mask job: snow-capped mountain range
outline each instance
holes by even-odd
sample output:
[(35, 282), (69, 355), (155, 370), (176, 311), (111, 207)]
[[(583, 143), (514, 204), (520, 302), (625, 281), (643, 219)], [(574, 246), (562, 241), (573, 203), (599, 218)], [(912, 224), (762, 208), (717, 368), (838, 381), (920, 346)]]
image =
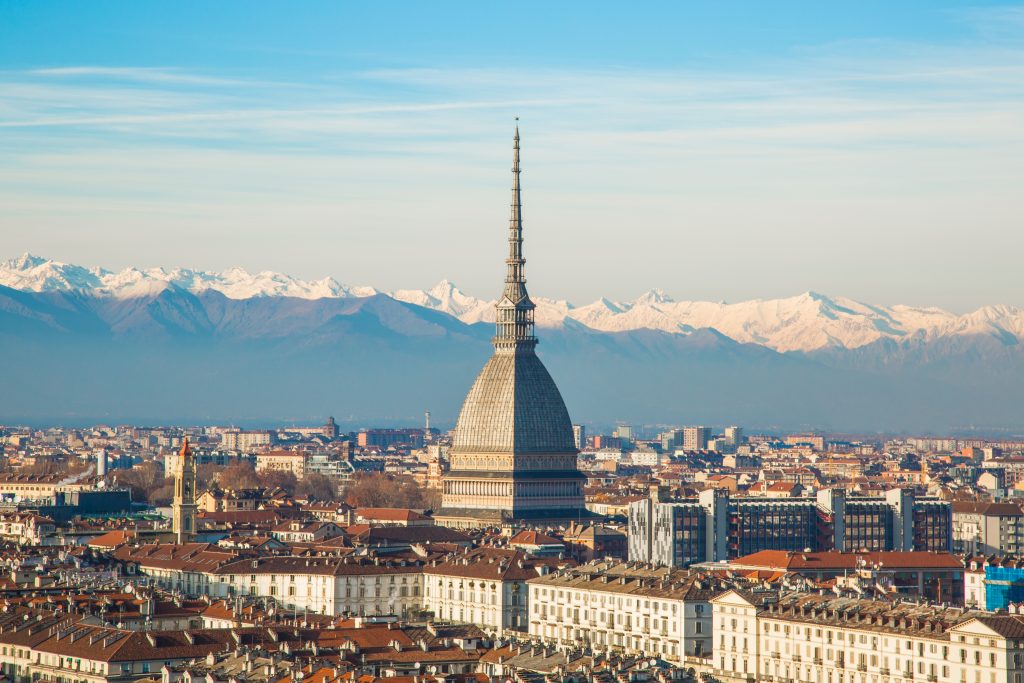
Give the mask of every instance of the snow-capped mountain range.
[[(1024, 339), (1024, 309), (1008, 306), (987, 306), (962, 316), (937, 308), (871, 305), (849, 299), (808, 292), (791, 298), (725, 303), (674, 300), (660, 290), (652, 290), (632, 301), (620, 302), (603, 299), (578, 307), (566, 301), (537, 298), (536, 320), (540, 327), (556, 328), (575, 323), (600, 332), (620, 332), (648, 329), (684, 335), (708, 327), (738, 342), (759, 344), (780, 352), (859, 348), (883, 339), (929, 341), (945, 337), (980, 334), (1013, 343)], [(0, 264), (0, 285), (27, 292), (77, 291), (95, 296), (127, 299), (154, 295), (170, 287), (198, 294), (213, 289), (229, 298), (286, 297), (309, 299), (368, 297), (383, 294), (399, 301), (450, 314), (466, 324), (494, 321), (494, 300), (479, 299), (461, 292), (453, 283), (444, 280), (429, 290), (401, 290), (385, 293), (369, 286), (346, 286), (329, 277), (310, 282), (272, 271), (251, 273), (239, 267), (212, 273), (183, 268), (127, 269), (117, 272), (68, 264), (27, 254)]]

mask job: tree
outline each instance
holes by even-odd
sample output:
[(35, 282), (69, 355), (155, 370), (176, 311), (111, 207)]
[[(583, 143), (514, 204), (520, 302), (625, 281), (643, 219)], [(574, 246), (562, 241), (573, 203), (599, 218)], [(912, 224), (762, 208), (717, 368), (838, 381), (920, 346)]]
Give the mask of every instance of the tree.
[(148, 502), (154, 506), (165, 506), (172, 505), (175, 487), (175, 482), (174, 478), (166, 478), (161, 486), (147, 492)]
[(335, 499), (337, 495), (337, 488), (334, 480), (326, 475), (318, 473), (309, 473), (298, 484), (295, 489), (296, 496), (303, 498), (321, 501), (331, 501)]
[(219, 486), (223, 489), (231, 489), (236, 490), (252, 488), (256, 488), (260, 486), (260, 481), (252, 465), (243, 461), (225, 468), (219, 472), (216, 479)]
[(345, 500), (354, 507), (397, 507), (419, 509), (435, 508), (437, 502), (434, 494), (423, 489), (409, 476), (392, 477), (381, 473), (357, 473), (350, 482), (344, 492)]
[(163, 474), (163, 469), (157, 461), (150, 460), (137, 465), (129, 470), (115, 470), (112, 476), (114, 483), (130, 489), (133, 501), (152, 503), (149, 494), (165, 485), (165, 478)]
[(204, 491), (210, 488), (216, 481), (219, 474), (222, 470), (216, 465), (209, 463), (199, 465), (196, 469), (196, 486), (197, 492)]
[(296, 477), (291, 471), (273, 470), (266, 470), (258, 475), (261, 484), (269, 489), (279, 488), (289, 494), (294, 494), (298, 482)]

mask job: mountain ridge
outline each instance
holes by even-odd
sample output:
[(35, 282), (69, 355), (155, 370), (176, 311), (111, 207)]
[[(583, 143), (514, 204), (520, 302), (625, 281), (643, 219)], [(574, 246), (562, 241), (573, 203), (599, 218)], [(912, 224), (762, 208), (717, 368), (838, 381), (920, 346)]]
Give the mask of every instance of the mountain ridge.
[[(649, 329), (684, 335), (709, 327), (739, 342), (759, 344), (780, 352), (814, 352), (833, 348), (856, 349), (884, 339), (911, 340), (921, 335), (931, 340), (944, 337), (981, 334), (1019, 341), (1024, 340), (1024, 309), (1006, 305), (989, 305), (960, 316), (937, 307), (891, 306), (874, 305), (811, 291), (783, 299), (756, 299), (735, 303), (676, 300), (661, 290), (653, 288), (631, 301), (616, 301), (605, 298), (579, 306), (563, 300), (536, 298), (536, 321), (540, 328), (561, 328), (571, 320), (604, 333)], [(349, 286), (329, 277), (308, 281), (273, 271), (252, 273), (238, 266), (215, 273), (184, 268), (128, 268), (117, 272), (61, 262), (28, 254), (0, 263), (0, 285), (31, 292), (74, 291), (93, 296), (127, 299), (154, 295), (171, 286), (196, 294), (212, 290), (232, 299), (288, 297), (311, 300), (330, 298), (347, 299), (384, 295), (395, 300), (446, 313), (467, 324), (494, 322), (494, 301), (467, 295), (447, 279), (428, 289), (385, 292), (371, 286)]]
[[(0, 422), (77, 423), (87, 416), (109, 420), (240, 422), (259, 416), (333, 414), (360, 419), (364, 425), (403, 422), (429, 408), (438, 424), (451, 424), (474, 377), (491, 352), (492, 324), (463, 321), (453, 315), (379, 293), (363, 297), (306, 299), (281, 295), (234, 299), (210, 288), (195, 293), (170, 282), (129, 297), (100, 296), (83, 290), (23, 291), (0, 285), (0, 356), (5, 360), (4, 391), (0, 393)], [(639, 423), (689, 424), (808, 425), (841, 431), (895, 429), (945, 432), (967, 424), (1022, 429), (1019, 407), (1024, 401), (1024, 347), (1012, 333), (992, 334), (986, 326), (1002, 312), (988, 310), (965, 324), (962, 334), (932, 338), (922, 332), (898, 339), (886, 337), (854, 349), (832, 346), (809, 352), (780, 352), (760, 343), (738, 341), (711, 327), (676, 332), (650, 328), (604, 331), (567, 317), (560, 326), (538, 330), (540, 352), (576, 420), (591, 425), (624, 420)]]

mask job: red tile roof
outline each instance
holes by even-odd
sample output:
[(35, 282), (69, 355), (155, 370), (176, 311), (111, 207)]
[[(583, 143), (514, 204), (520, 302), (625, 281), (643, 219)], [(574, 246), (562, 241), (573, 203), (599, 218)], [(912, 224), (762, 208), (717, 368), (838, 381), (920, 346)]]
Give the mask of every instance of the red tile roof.
[(884, 568), (926, 569), (949, 568), (963, 568), (962, 562), (951, 554), (919, 551), (847, 552), (832, 551), (803, 553), (773, 550), (766, 550), (732, 560), (728, 564), (740, 567), (798, 572), (805, 571), (824, 571), (853, 570), (861, 567), (863, 562), (869, 565), (877, 564)]
[(404, 508), (374, 508), (367, 507), (356, 509), (356, 516), (363, 519), (385, 521), (422, 521), (429, 520), (429, 517), (413, 510)]

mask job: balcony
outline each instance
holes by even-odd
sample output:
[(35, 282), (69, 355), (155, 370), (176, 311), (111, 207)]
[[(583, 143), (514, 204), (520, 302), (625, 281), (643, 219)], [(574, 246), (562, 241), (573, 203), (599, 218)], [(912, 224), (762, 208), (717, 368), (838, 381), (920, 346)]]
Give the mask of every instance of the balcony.
[(819, 666), (823, 664), (823, 661), (821, 657), (816, 657), (812, 660), (815, 665), (819, 665)]
[(914, 675), (913, 671), (911, 670), (905, 670), (902, 672), (902, 676), (907, 679), (912, 679)]
[(881, 675), (886, 676), (890, 675), (890, 671), (889, 667), (882, 667), (879, 672)]
[(865, 672), (867, 671), (867, 667), (866, 663), (859, 663), (857, 666), (857, 670), (861, 672)]
[(800, 654), (792, 654), (791, 657), (791, 661), (796, 662), (801, 662), (802, 658)]
[(931, 683), (936, 683), (939, 677), (935, 674), (928, 674), (927, 676), (927, 680)]

